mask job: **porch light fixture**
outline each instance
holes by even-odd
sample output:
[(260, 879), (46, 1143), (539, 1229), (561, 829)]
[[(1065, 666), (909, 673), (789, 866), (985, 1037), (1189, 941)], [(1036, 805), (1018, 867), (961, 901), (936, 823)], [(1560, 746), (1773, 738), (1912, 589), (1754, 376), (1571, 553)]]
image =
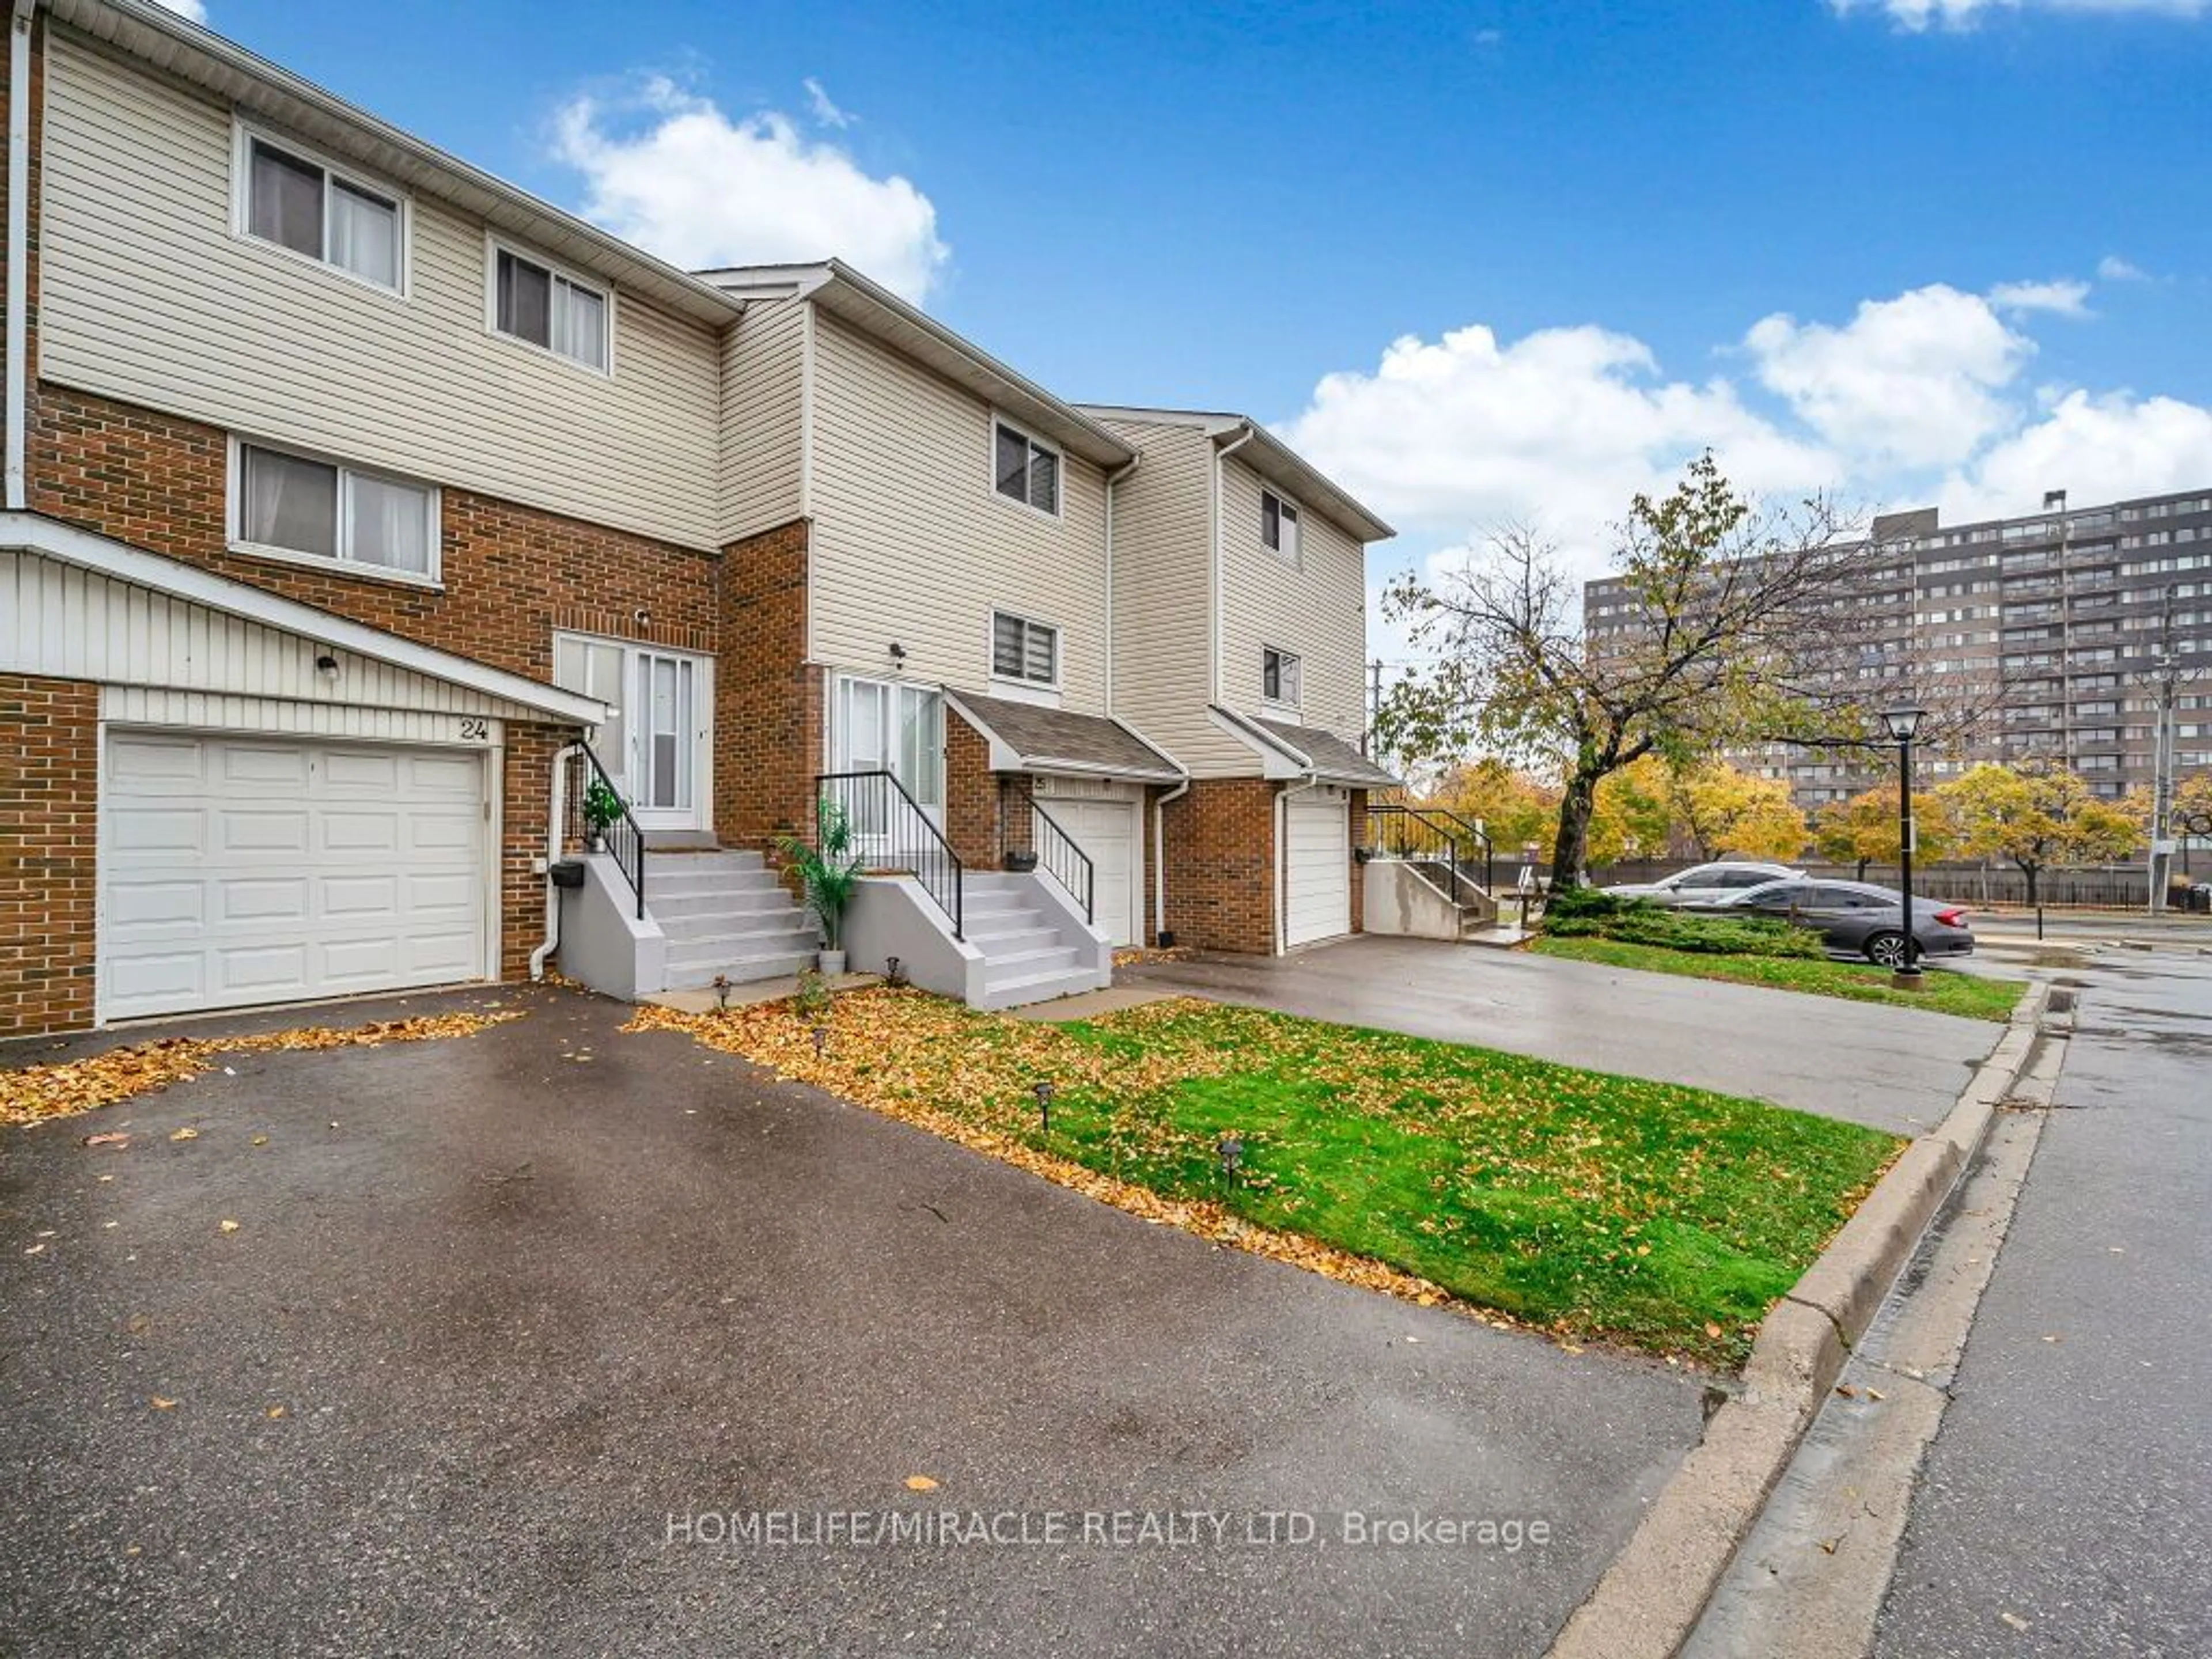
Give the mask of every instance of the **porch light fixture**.
[(894, 662), (902, 662), (907, 655), (906, 648), (899, 642), (894, 641), (888, 644), (887, 653)]
[(1042, 1132), (1048, 1134), (1051, 1132), (1050, 1109), (1055, 1091), (1054, 1085), (1050, 1080), (1039, 1080), (1032, 1087), (1039, 1109)]
[(1899, 989), (1919, 989), (1923, 981), (1917, 959), (1917, 937), (1912, 884), (1916, 831), (1912, 814), (1911, 748), (1927, 711), (1917, 705), (1905, 704), (1883, 710), (1880, 717), (1891, 738), (1898, 744), (1899, 757), (1899, 867), (1902, 934), (1902, 957), (1893, 975), (1893, 986)]
[(325, 678), (334, 680), (337, 678), (340, 666), (337, 658), (333, 654), (326, 652), (318, 655), (314, 665), (317, 672)]

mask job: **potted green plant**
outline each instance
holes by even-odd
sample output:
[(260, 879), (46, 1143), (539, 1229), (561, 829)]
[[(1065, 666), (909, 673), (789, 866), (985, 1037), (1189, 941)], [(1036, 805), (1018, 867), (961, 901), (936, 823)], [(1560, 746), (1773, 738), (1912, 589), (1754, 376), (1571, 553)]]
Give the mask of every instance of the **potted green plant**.
[(842, 937), (842, 918), (860, 878), (861, 859), (854, 846), (855, 837), (848, 813), (839, 804), (825, 802), (821, 810), (817, 843), (811, 845), (795, 836), (783, 836), (778, 844), (784, 857), (800, 877), (805, 903), (820, 925), (823, 943), (817, 955), (817, 969), (824, 976), (845, 972), (846, 957)]
[(586, 792), (582, 803), (582, 811), (586, 828), (586, 848), (592, 852), (604, 852), (606, 831), (624, 816), (624, 808), (618, 794), (604, 779), (595, 779)]

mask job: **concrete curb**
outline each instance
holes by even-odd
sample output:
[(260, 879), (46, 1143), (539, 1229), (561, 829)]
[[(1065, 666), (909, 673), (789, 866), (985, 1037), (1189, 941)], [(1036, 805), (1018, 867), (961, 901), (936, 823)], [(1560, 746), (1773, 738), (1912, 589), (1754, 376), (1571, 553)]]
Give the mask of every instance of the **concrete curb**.
[(2023, 997), (2004, 1033), (1939, 1128), (1909, 1145), (1827, 1249), (1762, 1323), (1739, 1391), (1713, 1413), (1703, 1438), (1656, 1498), (1632, 1538), (1549, 1649), (1550, 1659), (1673, 1659), (1688, 1637), (1832, 1387), (1850, 1350), (1863, 1335), (1928, 1224), (1972, 1158), (1996, 1111), (2014, 1089), (2038, 1039), (2049, 986), (2038, 981)]

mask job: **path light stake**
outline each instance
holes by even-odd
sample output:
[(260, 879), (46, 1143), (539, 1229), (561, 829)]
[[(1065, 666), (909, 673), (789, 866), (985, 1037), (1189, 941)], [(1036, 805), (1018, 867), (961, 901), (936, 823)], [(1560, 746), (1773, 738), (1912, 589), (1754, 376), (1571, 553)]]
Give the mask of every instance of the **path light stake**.
[(1051, 1104), (1054, 1093), (1054, 1085), (1048, 1080), (1041, 1080), (1034, 1085), (1034, 1091), (1039, 1108), (1043, 1133), (1049, 1134), (1051, 1128), (1050, 1115)]
[(815, 1054), (818, 1060), (823, 1056), (828, 1034), (826, 1025), (817, 1023), (811, 1027), (811, 1036)]
[(1233, 1134), (1221, 1138), (1217, 1146), (1221, 1173), (1224, 1182), (1234, 1182), (1241, 1165), (1243, 1146), (1240, 1138)]
[(726, 1015), (732, 985), (726, 974), (718, 974), (712, 982), (712, 988), (716, 996), (718, 1013)]

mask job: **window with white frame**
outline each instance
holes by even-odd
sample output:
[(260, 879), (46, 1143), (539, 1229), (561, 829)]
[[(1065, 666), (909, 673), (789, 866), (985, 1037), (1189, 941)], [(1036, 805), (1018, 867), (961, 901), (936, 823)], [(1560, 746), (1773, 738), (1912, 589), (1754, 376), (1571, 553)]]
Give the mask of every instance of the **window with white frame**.
[(1002, 420), (994, 423), (994, 487), (1000, 495), (1056, 517), (1060, 511), (1060, 453)]
[(1267, 702), (1289, 708), (1297, 708), (1301, 702), (1302, 659), (1296, 653), (1272, 647), (1264, 647), (1262, 653), (1262, 697)]
[(404, 216), (400, 201), (305, 154), (246, 132), (241, 138), (242, 180), (240, 228), (252, 236), (396, 293), (402, 288)]
[(422, 580), (435, 580), (439, 568), (439, 494), (434, 486), (252, 444), (239, 444), (235, 472), (234, 532), (236, 542), (247, 547), (364, 567)]
[(1006, 612), (993, 613), (992, 674), (995, 678), (1049, 689), (1059, 683), (1059, 629)]
[(589, 368), (605, 374), (611, 361), (611, 304), (607, 290), (503, 246), (493, 245), (492, 321), (497, 331), (550, 351)]
[(1299, 562), (1301, 524), (1299, 510), (1295, 504), (1269, 490), (1261, 491), (1261, 529), (1263, 544), (1294, 566)]

